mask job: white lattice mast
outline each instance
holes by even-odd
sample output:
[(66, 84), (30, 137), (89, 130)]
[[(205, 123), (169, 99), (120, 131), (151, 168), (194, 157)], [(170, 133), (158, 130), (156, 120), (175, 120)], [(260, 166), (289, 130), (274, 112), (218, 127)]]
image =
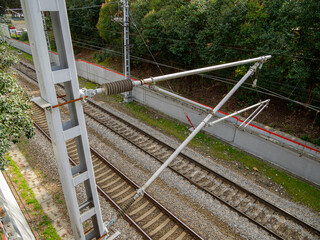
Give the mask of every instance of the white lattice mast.
[[(131, 79), (130, 64), (130, 50), (129, 31), (129, 4), (128, 0), (122, 0), (123, 6), (123, 21), (124, 41), (124, 73), (125, 79)], [(132, 102), (132, 91), (128, 91), (130, 92), (125, 92), (124, 102)]]
[[(101, 214), (88, 140), (78, 81), (66, 9), (65, 0), (22, 0), (22, 6), (27, 25), (32, 53), (40, 89), (41, 97), (34, 100), (37, 104), (45, 109), (49, 129), (61, 182), (75, 239), (87, 239), (100, 238), (105, 232)], [(59, 66), (51, 67), (42, 15), (43, 11), (50, 13), (54, 35), (59, 56)], [(55, 86), (57, 84), (63, 84), (65, 88), (65, 92), (68, 103), (69, 116), (67, 121), (62, 121)], [(69, 163), (66, 141), (75, 140), (79, 161), (80, 162), (72, 168)], [(77, 197), (76, 188), (81, 185), (85, 190), (85, 200), (80, 203)], [(91, 221), (93, 229), (87, 233), (84, 232), (83, 222)]]

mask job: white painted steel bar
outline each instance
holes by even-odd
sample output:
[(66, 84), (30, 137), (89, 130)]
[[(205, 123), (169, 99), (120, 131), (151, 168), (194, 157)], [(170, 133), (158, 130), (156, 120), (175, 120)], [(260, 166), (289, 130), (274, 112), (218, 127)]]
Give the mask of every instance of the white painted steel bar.
[(223, 105), (233, 94), (247, 79), (250, 75), (254, 73), (261, 63), (257, 62), (258, 63), (255, 63), (241, 79), (231, 90), (219, 103), (212, 111), (213, 112), (207, 115), (207, 116), (196, 128), (184, 141), (174, 152), (152, 176), (137, 192), (138, 193), (135, 195), (135, 199), (136, 198), (143, 194), (145, 191), (150, 185), (162, 172), (175, 158), (194, 137), (209, 121), (213, 116)]
[(256, 114), (263, 105), (261, 105), (256, 109), (243, 121), (239, 127), (241, 127), (244, 123), (248, 121), (248, 119), (249, 119)]
[[(244, 128), (248, 127), (246, 126), (251, 123), (260, 113), (260, 112), (264, 110), (265, 107), (266, 109), (267, 105), (267, 104), (263, 106), (259, 111), (259, 112), (256, 113), (252, 119), (248, 122), (247, 123), (244, 127)], [(243, 123), (246, 122), (245, 120)]]
[(214, 115), (210, 114), (196, 127), (196, 128), (187, 138), (174, 152), (166, 161), (153, 175), (138, 191), (138, 196), (142, 194), (150, 185), (161, 173), (184, 148), (194, 137), (208, 122), (212, 117)]
[(237, 66), (250, 63), (261, 61), (265, 61), (270, 58), (271, 58), (271, 55), (266, 55), (268, 56), (263, 56), (256, 58), (249, 59), (235, 62), (217, 65), (208, 67), (191, 70), (182, 72), (165, 75), (156, 77), (152, 77), (148, 78), (138, 81), (133, 81), (133, 85), (136, 86), (140, 86), (145, 84), (158, 82), (161, 81), (173, 79), (197, 74), (223, 69)]
[[(104, 227), (96, 185), (83, 110), (81, 101), (76, 101), (68, 103), (69, 120), (64, 121), (61, 117), (61, 113), (59, 108), (51, 108), (45, 112), (55, 157), (62, 187), (75, 240), (79, 240), (96, 239), (104, 234)], [(58, 104), (57, 94), (55, 88), (56, 82), (63, 82), (64, 84), (67, 101), (78, 99), (80, 96), (78, 80), (76, 69), (65, 0), (22, 0), (21, 2), (28, 30), (31, 49), (37, 75), (41, 96), (42, 103), (46, 106), (54, 106)], [(50, 61), (42, 17), (42, 11), (49, 11), (55, 40), (58, 52), (59, 60), (59, 66), (52, 67)], [(79, 164), (71, 169), (66, 142), (70, 138), (74, 138), (76, 145), (76, 152), (79, 160)], [(90, 202), (91, 208), (85, 212), (81, 211), (82, 202), (79, 202), (75, 185), (81, 183), (84, 189), (82, 197), (86, 197), (86, 202)], [(81, 220), (86, 219), (90, 217), (93, 228), (91, 232), (86, 233)], [(75, 177), (77, 173), (82, 173), (79, 178)]]
[[(263, 110), (268, 103), (269, 103), (270, 99), (263, 101), (259, 103), (253, 105), (243, 109), (235, 112), (224, 117), (218, 119), (207, 124), (208, 127), (212, 126), (217, 123), (225, 120), (229, 118), (234, 116), (251, 109), (259, 106), (260, 107), (256, 109), (258, 109), (262, 106), (263, 106), (262, 108)], [(261, 112), (260, 110), (259, 113)]]

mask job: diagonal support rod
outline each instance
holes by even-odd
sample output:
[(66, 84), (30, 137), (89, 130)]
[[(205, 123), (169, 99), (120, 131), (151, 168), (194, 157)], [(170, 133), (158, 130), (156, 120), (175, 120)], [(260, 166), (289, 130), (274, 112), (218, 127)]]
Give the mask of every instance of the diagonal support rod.
[(187, 145), (204, 126), (206, 126), (209, 121), (215, 114), (225, 103), (236, 91), (257, 69), (260, 65), (262, 63), (258, 62), (252, 66), (249, 70), (242, 78), (231, 90), (219, 103), (212, 111), (213, 112), (207, 115), (207, 116), (196, 128), (184, 141), (174, 152), (153, 175), (137, 192), (136, 197), (138, 197), (144, 193), (145, 191), (152, 183), (162, 172), (178, 155)]
[[(124, 209), (120, 211), (113, 219), (106, 224), (106, 229), (109, 229), (117, 220), (119, 216), (128, 209), (135, 201), (137, 199), (141, 196), (143, 196), (146, 190), (153, 182), (162, 172), (178, 155), (187, 145), (195, 136), (200, 130), (208, 124), (210, 120), (215, 114), (234, 93), (252, 74), (256, 72), (257, 68), (262, 66), (266, 59), (265, 56), (261, 58), (257, 58), (255, 63), (241, 79), (231, 90), (207, 116), (184, 141), (174, 152), (162, 165), (152, 176), (141, 188), (137, 190), (137, 192), (133, 198), (128, 205), (126, 205)], [(268, 102), (270, 100), (267, 100), (263, 102), (250, 107), (249, 109), (260, 105)], [(144, 83), (140, 80), (141, 84)], [(239, 113), (243, 111), (239, 111)]]

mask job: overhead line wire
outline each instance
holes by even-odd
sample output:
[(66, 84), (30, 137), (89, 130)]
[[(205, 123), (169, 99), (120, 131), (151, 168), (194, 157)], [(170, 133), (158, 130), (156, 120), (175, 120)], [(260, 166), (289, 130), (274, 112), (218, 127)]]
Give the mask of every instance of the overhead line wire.
[[(320, 59), (318, 58), (314, 58), (306, 57), (298, 55), (287, 54), (279, 53), (272, 51), (266, 51), (254, 49), (251, 49), (239, 47), (230, 46), (226, 45), (216, 44), (214, 42), (211, 44), (213, 44), (220, 47), (225, 48), (233, 49), (242, 51), (255, 52), (267, 54), (271, 55), (282, 56), (288, 57), (301, 59), (313, 61), (320, 61)], [(191, 41), (180, 39), (166, 38), (162, 37), (146, 36), (149, 38), (157, 39), (161, 39), (171, 41), (178, 41), (200, 45), (207, 45), (207, 43), (200, 44), (200, 43), (193, 41)], [(103, 29), (100, 31), (107, 32), (115, 32), (117, 31), (105, 30), (107, 29)], [(84, 26), (77, 26), (80, 27), (88, 28), (90, 27)], [(132, 35), (136, 35), (138, 34), (134, 34)], [(117, 32), (120, 33), (122, 32)]]
[[(144, 43), (153, 60), (156, 64), (156, 65), (159, 70), (161, 74), (161, 75), (165, 75), (164, 74), (159, 65), (152, 52), (150, 48), (146, 42), (140, 31), (136, 25), (134, 19), (133, 21), (133, 17), (129, 14), (129, 16), (134, 26), (138, 32), (140, 37)], [(169, 82), (167, 80), (166, 82), (171, 91), (173, 92), (173, 90)]]
[(120, 2), (118, 1), (114, 1), (116, 2), (112, 2), (104, 3), (99, 5), (95, 5), (80, 7), (71, 8), (67, 8), (68, 11), (77, 10), (87, 9), (94, 8), (103, 7), (101, 6), (112, 4)]
[[(270, 81), (272, 80), (268, 81), (268, 88), (272, 90), (278, 91), (278, 95), (279, 93), (279, 92), (284, 94), (288, 93), (283, 89), (280, 88), (277, 86), (290, 88), (295, 90), (295, 87), (287, 84), (279, 83), (275, 81)], [(305, 100), (309, 100), (309, 97), (308, 97), (299, 93), (295, 93), (295, 95), (300, 97), (300, 98)], [(91, 40), (79, 39), (82, 41), (92, 42), (97, 44), (101, 44)], [(307, 90), (303, 89), (300, 89), (300, 91), (302, 91), (308, 94)], [(320, 104), (320, 102), (317, 97), (316, 99), (312, 100), (318, 103), (319, 102)], [(163, 65), (164, 67), (168, 67), (173, 68), (172, 66), (167, 65)], [(150, 63), (159, 65), (159, 63), (157, 62)], [(232, 80), (230, 79), (222, 77), (221, 77), (219, 78), (223, 78), (227, 80)], [(176, 68), (177, 70), (181, 70), (181, 68)], [(250, 83), (246, 83), (244, 84), (251, 85)], [(113, 50), (107, 49), (109, 50), (107, 51), (115, 51)], [(106, 50), (106, 48), (100, 47), (102, 48)], [(216, 73), (215, 75), (221, 75)], [(236, 81), (235, 79), (234, 81)]]
[[(303, 103), (289, 98), (277, 93), (259, 86), (256, 86), (261, 89), (263, 90), (260, 90), (244, 86), (241, 87), (243, 88), (257, 92), (267, 95), (275, 97), (292, 102), (310, 109), (316, 111), (320, 111), (319, 107), (308, 104)], [(224, 80), (218, 78), (207, 74), (197, 74), (200, 76), (226, 83), (235, 85), (237, 81), (232, 79)], [(83, 47), (87, 49), (98, 50), (104, 49), (115, 54), (116, 55), (121, 56), (121, 53), (120, 53), (116, 51), (96, 46), (84, 43), (86, 45), (90, 47)], [(155, 62), (135, 56), (132, 55), (132, 58), (145, 62), (153, 64), (155, 64)], [(161, 66), (162, 66), (174, 69), (181, 71), (184, 71), (184, 69), (179, 68), (160, 63), (157, 63)], [(82, 44), (84, 44), (78, 41), (74, 41)], [(79, 46), (82, 47), (84, 46)], [(94, 47), (96, 48), (91, 48)]]

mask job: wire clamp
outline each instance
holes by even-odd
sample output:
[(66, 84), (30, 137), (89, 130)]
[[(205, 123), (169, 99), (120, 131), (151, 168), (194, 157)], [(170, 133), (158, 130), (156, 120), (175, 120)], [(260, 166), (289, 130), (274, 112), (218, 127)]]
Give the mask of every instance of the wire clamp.
[(141, 189), (138, 189), (136, 195), (134, 197), (135, 199), (139, 198), (139, 197), (144, 195), (145, 193), (145, 192), (143, 188), (139, 188)]

